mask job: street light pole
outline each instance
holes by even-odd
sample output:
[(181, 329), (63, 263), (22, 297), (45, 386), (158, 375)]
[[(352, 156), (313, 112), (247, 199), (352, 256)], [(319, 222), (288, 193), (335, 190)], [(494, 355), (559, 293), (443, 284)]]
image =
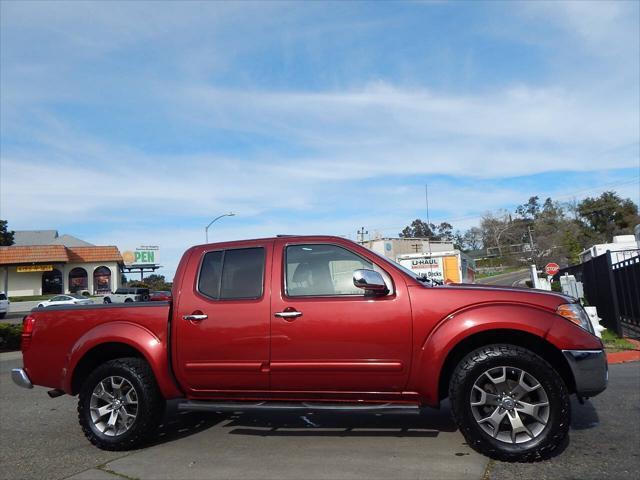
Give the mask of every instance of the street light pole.
[(213, 219), (205, 228), (205, 235), (206, 243), (208, 243), (208, 230), (211, 226), (213, 223), (222, 218), (225, 217), (229, 216), (229, 217), (237, 215), (233, 212), (228, 212), (230, 213), (223, 214)]

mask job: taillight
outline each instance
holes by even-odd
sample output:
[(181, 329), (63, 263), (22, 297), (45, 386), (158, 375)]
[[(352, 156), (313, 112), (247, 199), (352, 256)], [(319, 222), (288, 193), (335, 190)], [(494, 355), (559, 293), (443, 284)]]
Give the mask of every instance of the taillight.
[(35, 324), (35, 317), (28, 315), (23, 319), (23, 329), (21, 339), (21, 350), (23, 353), (30, 347), (32, 336), (34, 330)]

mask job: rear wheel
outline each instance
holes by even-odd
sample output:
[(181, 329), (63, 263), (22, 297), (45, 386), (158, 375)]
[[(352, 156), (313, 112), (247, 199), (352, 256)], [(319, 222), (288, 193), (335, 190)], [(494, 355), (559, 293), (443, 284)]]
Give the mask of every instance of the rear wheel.
[(103, 301), (104, 304), (109, 304), (111, 303), (111, 299), (109, 297), (105, 297)]
[(123, 358), (106, 362), (89, 375), (80, 392), (78, 406), (79, 421), (85, 435), (91, 443), (102, 449), (109, 450), (128, 450), (143, 444), (155, 431), (163, 415), (165, 403), (160, 393), (149, 365), (144, 360), (137, 358)]
[(131, 303), (134, 301), (130, 298), (126, 298), (124, 301), (124, 303)]
[(491, 345), (474, 351), (461, 361), (454, 372), (450, 385), (450, 398), (455, 420), (469, 444), (478, 451), (493, 458), (505, 461), (532, 461), (547, 458), (562, 445), (567, 436), (570, 422), (570, 405), (568, 391), (561, 377), (551, 365), (531, 351), (512, 345)]

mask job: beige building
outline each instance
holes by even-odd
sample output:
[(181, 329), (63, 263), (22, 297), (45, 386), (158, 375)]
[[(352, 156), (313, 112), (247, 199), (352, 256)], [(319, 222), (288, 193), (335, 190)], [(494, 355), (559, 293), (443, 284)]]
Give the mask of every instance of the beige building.
[[(4, 291), (10, 296), (23, 296), (68, 293), (76, 293), (87, 291), (92, 294), (110, 293), (119, 287), (123, 260), (118, 248), (114, 246), (96, 246), (67, 235), (59, 237), (56, 231), (16, 232), (16, 238), (20, 243), (53, 242), (51, 244), (15, 245), (0, 248), (0, 291)], [(52, 244), (59, 238), (58, 244)]]
[(377, 253), (386, 257), (394, 261), (401, 255), (421, 253), (429, 253), (442, 252), (454, 250), (454, 246), (452, 242), (448, 241), (438, 241), (421, 238), (394, 238), (384, 237), (362, 242), (362, 245)]

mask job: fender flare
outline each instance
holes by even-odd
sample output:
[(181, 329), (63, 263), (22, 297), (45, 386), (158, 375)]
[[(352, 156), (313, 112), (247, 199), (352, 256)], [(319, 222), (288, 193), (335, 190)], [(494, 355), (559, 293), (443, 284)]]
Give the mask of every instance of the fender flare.
[(436, 325), (422, 344), (417, 354), (416, 367), (413, 371), (410, 380), (411, 384), (416, 386), (416, 390), (428, 405), (436, 406), (439, 402), (439, 382), (445, 362), (448, 356), (460, 343), (474, 335), (493, 330), (507, 330), (518, 331), (535, 336), (548, 342), (547, 335), (556, 320), (556, 316), (553, 312), (535, 305), (515, 303), (491, 303), (471, 306), (449, 315)]
[(63, 389), (66, 393), (72, 394), (72, 379), (77, 366), (87, 353), (93, 349), (107, 343), (119, 343), (127, 345), (138, 351), (148, 363), (152, 370), (159, 388), (165, 399), (176, 398), (182, 396), (173, 379), (170, 367), (168, 363), (168, 349), (153, 332), (142, 326), (128, 321), (116, 321), (101, 324), (88, 331), (75, 342), (68, 356), (66, 367), (63, 371), (63, 377), (62, 381)]

